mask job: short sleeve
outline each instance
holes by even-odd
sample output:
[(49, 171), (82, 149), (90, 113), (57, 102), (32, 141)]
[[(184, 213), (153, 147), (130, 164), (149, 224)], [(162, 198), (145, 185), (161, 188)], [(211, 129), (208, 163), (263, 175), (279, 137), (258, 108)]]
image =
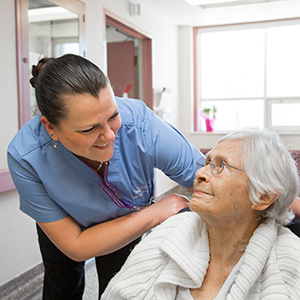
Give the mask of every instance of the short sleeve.
[(164, 172), (169, 177), (176, 182), (188, 188), (192, 187), (196, 172), (198, 169), (197, 163), (200, 159), (203, 163), (205, 159), (203, 154), (193, 145), (176, 129), (171, 125), (154, 114), (152, 111), (148, 110), (148, 115), (145, 119), (144, 130), (144, 137), (154, 166)]
[(25, 213), (34, 219), (39, 222), (53, 222), (64, 218), (69, 215), (54, 201), (49, 197), (42, 183), (37, 175), (33, 169), (25, 162), (20, 159), (19, 163), (16, 159), (14, 159), (9, 153), (7, 157), (8, 162), (9, 170), (16, 188), (19, 194), (20, 198), (20, 209)]

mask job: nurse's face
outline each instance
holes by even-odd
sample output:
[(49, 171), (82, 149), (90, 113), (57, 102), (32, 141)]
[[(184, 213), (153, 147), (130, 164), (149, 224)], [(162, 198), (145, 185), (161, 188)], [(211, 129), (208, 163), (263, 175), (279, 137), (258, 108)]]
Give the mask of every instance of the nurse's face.
[(114, 95), (110, 86), (108, 86), (100, 91), (98, 100), (90, 94), (76, 95), (69, 95), (65, 97), (65, 102), (67, 113), (67, 117), (61, 120), (59, 128), (54, 128), (57, 139), (70, 151), (82, 159), (92, 167), (96, 167), (95, 162), (108, 161), (113, 155), (115, 137), (121, 125), (121, 121)]

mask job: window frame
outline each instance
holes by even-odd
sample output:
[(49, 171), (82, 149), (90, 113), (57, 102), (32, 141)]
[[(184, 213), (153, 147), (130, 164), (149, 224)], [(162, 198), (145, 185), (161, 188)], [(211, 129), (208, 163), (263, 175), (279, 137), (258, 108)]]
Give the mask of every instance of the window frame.
[(193, 128), (194, 132), (203, 132), (203, 129), (199, 130), (201, 125), (198, 116), (200, 115), (201, 101), (241, 100), (245, 99), (250, 100), (263, 100), (264, 104), (264, 127), (278, 131), (279, 132), (294, 131), (300, 132), (300, 126), (272, 126), (271, 121), (271, 107), (272, 103), (285, 102), (285, 103), (294, 102), (300, 103), (300, 95), (296, 97), (267, 97), (266, 85), (267, 51), (265, 47), (264, 82), (264, 93), (262, 97), (249, 97), (245, 98), (241, 97), (237, 99), (233, 98), (221, 98), (211, 99), (203, 98), (201, 94), (200, 79), (200, 71), (201, 65), (197, 62), (201, 59), (198, 54), (199, 42), (198, 44), (199, 34), (199, 30), (202, 33), (246, 29), (263, 28), (284, 26), (293, 25), (300, 25), (300, 18), (290, 18), (288, 19), (283, 19), (254, 22), (249, 22), (239, 23), (208, 26), (193, 27), (193, 39), (194, 51), (193, 55), (194, 59), (194, 103)]

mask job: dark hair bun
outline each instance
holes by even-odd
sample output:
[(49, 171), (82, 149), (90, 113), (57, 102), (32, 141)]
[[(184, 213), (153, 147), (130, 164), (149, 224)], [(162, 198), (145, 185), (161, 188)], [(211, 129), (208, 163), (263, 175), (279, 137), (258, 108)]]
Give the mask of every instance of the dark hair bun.
[(33, 76), (30, 80), (30, 84), (31, 84), (33, 88), (35, 88), (37, 87), (38, 77), (44, 68), (46, 64), (50, 61), (54, 60), (54, 58), (42, 58), (38, 63), (37, 65), (33, 65), (32, 68), (32, 72), (31, 72)]
[(30, 83), (33, 88), (36, 88), (37, 84), (37, 82), (38, 70), (37, 72), (38, 67), (33, 65), (32, 68), (32, 73), (33, 77), (30, 79)]

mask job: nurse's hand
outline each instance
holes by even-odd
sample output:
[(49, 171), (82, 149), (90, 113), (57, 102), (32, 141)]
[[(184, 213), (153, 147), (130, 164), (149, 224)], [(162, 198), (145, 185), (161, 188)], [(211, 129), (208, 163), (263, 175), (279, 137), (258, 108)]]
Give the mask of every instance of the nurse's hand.
[(176, 214), (181, 210), (187, 207), (189, 202), (188, 198), (182, 195), (175, 194), (171, 194), (163, 198), (148, 208), (149, 209), (154, 209), (158, 212), (155, 213), (158, 219), (158, 224), (163, 222), (164, 221), (168, 218)]
[(57, 221), (48, 223), (37, 222), (41, 228), (55, 245), (65, 254), (72, 259), (76, 261), (83, 261), (93, 257), (107, 254), (118, 250), (145, 233), (182, 209), (188, 206), (188, 199), (183, 196), (173, 194), (165, 197), (156, 203), (140, 211), (136, 211), (125, 216), (95, 225), (83, 231), (71, 216), (69, 216)]

